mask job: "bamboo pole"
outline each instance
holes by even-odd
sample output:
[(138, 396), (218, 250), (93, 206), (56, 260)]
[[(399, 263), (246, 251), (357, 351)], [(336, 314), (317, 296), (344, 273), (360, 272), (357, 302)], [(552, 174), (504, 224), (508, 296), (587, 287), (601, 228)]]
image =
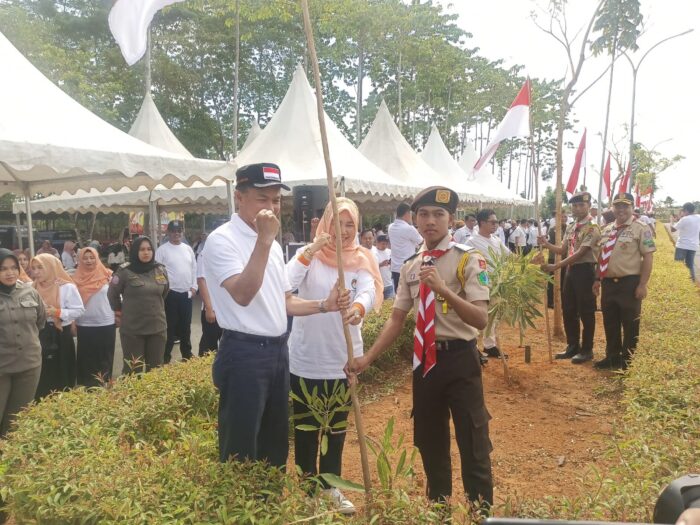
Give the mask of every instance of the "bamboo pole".
[[(300, 0), (303, 14), (303, 18), (308, 50), (313, 71), (316, 90), (317, 111), (326, 170), (329, 198), (333, 212), (333, 219), (336, 241), (336, 251), (339, 285), (341, 292), (345, 289), (345, 282), (342, 258), (342, 244), (337, 202), (333, 181), (333, 175), (324, 116), (322, 90), (318, 60), (312, 30), (309, 11), (308, 0)], [(365, 508), (368, 515), (371, 510), (372, 497), (371, 490), (371, 481), (366, 441), (360, 404), (357, 392), (356, 382), (351, 381), (349, 386), (355, 419), (355, 424), (358, 436), (365, 491)], [(343, 326), (349, 364), (352, 369), (354, 359), (353, 352), (353, 345), (348, 325)]]
[[(534, 194), (535, 198), (534, 213), (535, 225), (537, 229), (537, 235), (540, 235), (539, 199), (538, 182), (539, 177), (537, 171), (534, 141), (534, 129), (532, 123), (532, 97), (530, 97), (529, 119), (530, 137), (531, 160), (530, 164), (532, 169), (532, 173), (534, 181)], [(544, 290), (544, 305), (545, 326), (547, 339), (549, 359), (551, 363), (553, 359), (552, 352), (552, 346), (547, 299), (547, 284), (545, 281)], [(542, 253), (542, 248), (538, 246), (540, 253)], [(530, 83), (530, 95), (532, 91)], [(528, 76), (528, 83), (530, 81)]]

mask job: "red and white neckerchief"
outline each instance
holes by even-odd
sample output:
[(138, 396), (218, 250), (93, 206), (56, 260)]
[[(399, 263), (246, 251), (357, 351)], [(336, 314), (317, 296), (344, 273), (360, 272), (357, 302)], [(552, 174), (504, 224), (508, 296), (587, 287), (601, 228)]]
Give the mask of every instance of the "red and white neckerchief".
[(628, 224), (624, 224), (620, 226), (614, 225), (607, 239), (602, 248), (599, 259), (599, 278), (602, 280), (607, 272), (611, 255), (619, 237), (620, 232), (626, 228)]
[[(432, 289), (424, 283), (420, 283), (419, 290), (419, 305), (416, 320), (416, 325), (414, 333), (414, 342), (413, 371), (423, 363), (423, 376), (424, 378), (435, 365), (437, 360), (435, 318), (435, 295)], [(431, 250), (422, 252), (420, 256), (422, 258), (423, 264), (428, 263), (442, 256), (448, 250)]]
[(569, 242), (568, 251), (568, 256), (570, 257), (576, 252), (575, 247), (578, 237), (579, 232), (585, 225), (589, 224), (592, 220), (592, 216), (588, 215), (583, 222), (577, 222), (575, 226), (572, 238)]

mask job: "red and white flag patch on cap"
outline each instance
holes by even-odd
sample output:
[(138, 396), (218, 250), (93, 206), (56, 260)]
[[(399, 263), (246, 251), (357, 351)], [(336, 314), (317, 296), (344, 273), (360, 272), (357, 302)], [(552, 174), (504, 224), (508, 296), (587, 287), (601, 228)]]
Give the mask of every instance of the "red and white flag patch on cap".
[(280, 170), (276, 168), (268, 166), (263, 166), (263, 175), (265, 180), (281, 181)]

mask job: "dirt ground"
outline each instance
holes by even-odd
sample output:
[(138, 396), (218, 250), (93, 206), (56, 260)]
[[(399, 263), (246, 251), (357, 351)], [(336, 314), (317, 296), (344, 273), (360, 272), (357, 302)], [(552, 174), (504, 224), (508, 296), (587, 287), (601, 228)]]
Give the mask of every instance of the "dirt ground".
[[(499, 345), (509, 356), (508, 365), (512, 383), (506, 383), (502, 361), (492, 358), (483, 370), (487, 407), (493, 418), (490, 424), (490, 433), (494, 448), (492, 455), (496, 502), (502, 502), (508, 497), (574, 496), (580, 493), (579, 479), (591, 464), (602, 467), (600, 456), (612, 431), (621, 385), (617, 374), (596, 372), (590, 364), (574, 365), (567, 360), (549, 362), (544, 320), (540, 320), (537, 330), (528, 330), (524, 343), (531, 345), (532, 363), (524, 363), (524, 348), (518, 348), (518, 331), (506, 326), (498, 329)], [(390, 417), (395, 419), (394, 435), (404, 434), (407, 443), (412, 444), (411, 393), (410, 367), (408, 363), (396, 373), (403, 376), (393, 392), (363, 405), (363, 418), (367, 434), (379, 440)], [(348, 434), (343, 462), (343, 477), (361, 483), (362, 474), (356, 434)], [(453, 495), (460, 496), (462, 489), (458, 452), (452, 431)], [(604, 355), (604, 340), (601, 317), (598, 311), (595, 354), (597, 360)], [(416, 469), (419, 493), (424, 485), (424, 476), (420, 459), (417, 455)], [(565, 348), (563, 340), (552, 339), (553, 354)], [(375, 471), (374, 458), (370, 452), (370, 470)]]

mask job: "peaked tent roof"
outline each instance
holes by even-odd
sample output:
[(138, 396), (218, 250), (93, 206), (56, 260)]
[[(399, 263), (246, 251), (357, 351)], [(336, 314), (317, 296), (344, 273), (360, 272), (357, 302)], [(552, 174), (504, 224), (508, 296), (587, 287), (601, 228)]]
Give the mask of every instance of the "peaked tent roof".
[(173, 133), (162, 117), (156, 106), (150, 93), (146, 93), (138, 114), (129, 131), (129, 135), (158, 148), (188, 158), (194, 158), (191, 154), (181, 143)]
[(241, 151), (247, 147), (259, 136), (262, 131), (262, 129), (257, 121), (258, 120), (253, 120), (252, 124), (245, 141), (241, 149)]
[(444, 143), (436, 126), (433, 123), (428, 140), (421, 154), (421, 158), (434, 170), (438, 173), (440, 177), (439, 182), (453, 189), (462, 195), (463, 199), (469, 201), (490, 201), (494, 199), (492, 196), (486, 196), (483, 190), (474, 183), (469, 181), (464, 172), (451, 155)]
[(76, 102), (42, 74), (0, 32), (0, 69), (12, 82), (0, 82), (0, 193), (49, 192), (58, 189), (69, 191), (90, 188), (101, 190), (111, 187), (129, 187), (135, 189), (142, 185), (152, 187), (158, 184), (171, 185), (178, 181), (190, 183), (195, 180), (211, 180), (217, 177), (233, 178), (233, 167), (225, 162), (193, 159), (170, 153), (147, 144), (115, 128)]
[(468, 176), (468, 180), (475, 182), (486, 193), (507, 201), (514, 201), (521, 204), (529, 204), (529, 202), (522, 199), (513, 191), (495, 177), (494, 175), (483, 169), (478, 172), (474, 172), (473, 166), (478, 158), (478, 155), (471, 143), (467, 142), (458, 163), (461, 168)]
[(439, 178), (438, 174), (416, 153), (403, 136), (394, 121), (385, 102), (382, 101), (376, 116), (367, 134), (358, 149), (364, 155), (377, 166), (406, 184), (422, 187), (428, 186)]
[[(283, 101), (266, 127), (254, 141), (233, 160), (239, 166), (259, 162), (274, 162), (281, 167), (283, 181), (291, 186), (309, 184), (326, 185), (326, 173), (316, 107), (316, 100), (302, 68), (298, 66)], [(389, 201), (413, 196), (420, 190), (393, 177), (375, 165), (352, 146), (328, 116), (324, 113), (336, 189), (343, 180), (346, 194), (359, 202), (372, 201)]]

